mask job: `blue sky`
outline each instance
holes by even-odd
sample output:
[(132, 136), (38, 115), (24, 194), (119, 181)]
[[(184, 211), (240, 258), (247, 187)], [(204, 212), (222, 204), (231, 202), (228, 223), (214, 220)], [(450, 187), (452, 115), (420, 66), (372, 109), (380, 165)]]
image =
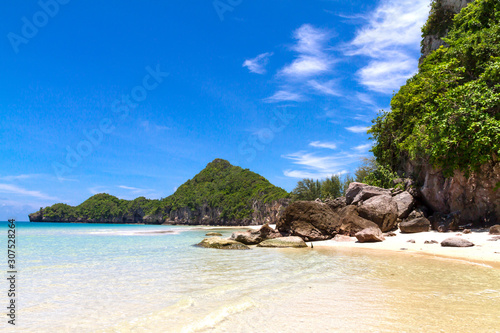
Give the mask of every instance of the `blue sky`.
[(332, 0), (286, 1), (282, 0), (116, 1), (41, 0), (3, 3), (0, 15), (0, 155), (0, 221), (10, 217), (27, 221), (27, 213), (61, 201), (75, 206), (93, 194), (106, 192), (128, 200), (142, 195), (150, 198), (166, 197), (215, 158), (222, 158), (262, 175), (290, 192), (301, 177), (322, 178), (332, 174), (353, 172), (363, 157), (369, 156), (370, 143), (366, 130), (380, 109), (388, 109), (391, 96), (417, 69), (421, 28), (428, 15), (430, 0), (339, 1)]

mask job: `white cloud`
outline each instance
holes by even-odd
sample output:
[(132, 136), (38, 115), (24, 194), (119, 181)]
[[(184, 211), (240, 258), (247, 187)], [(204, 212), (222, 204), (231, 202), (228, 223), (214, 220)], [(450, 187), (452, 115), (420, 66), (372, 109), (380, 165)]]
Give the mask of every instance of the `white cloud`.
[(58, 199), (45, 194), (39, 191), (33, 191), (22, 188), (15, 185), (7, 184), (0, 184), (0, 193), (5, 193), (18, 195), (22, 195), (47, 200), (58, 200)]
[(281, 69), (278, 74), (281, 75), (293, 78), (299, 78), (322, 74), (330, 70), (334, 60), (326, 54), (325, 49), (329, 41), (332, 37), (329, 31), (313, 27), (312, 25), (304, 24), (294, 32), (294, 37), (297, 41), (296, 44), (292, 46), (292, 50), (296, 51), (298, 54), (297, 58), (292, 61), (292, 63)]
[(352, 126), (350, 127), (346, 127), (345, 129), (351, 132), (356, 133), (366, 133), (370, 127), (360, 126)]
[(272, 51), (267, 53), (263, 53), (252, 59), (249, 59), (245, 60), (242, 66), (248, 68), (250, 72), (259, 74), (263, 74), (267, 73), (265, 68), (269, 62), (269, 58), (273, 55)]
[(303, 100), (303, 96), (299, 94), (284, 90), (279, 90), (281, 91), (278, 91), (273, 95), (265, 99), (266, 102), (273, 103), (285, 101), (294, 101), (298, 102)]
[(402, 85), (409, 76), (416, 72), (418, 60), (421, 35), (421, 28), (427, 19), (429, 11), (429, 0), (383, 0), (374, 12), (365, 16), (367, 23), (356, 32), (356, 36), (345, 51), (347, 55), (359, 55), (368, 57), (372, 59), (367, 66), (360, 69), (357, 74), (360, 82), (371, 90), (384, 93), (391, 93)]
[(332, 155), (324, 156), (320, 156), (316, 154), (301, 151), (295, 153), (282, 156), (284, 158), (291, 160), (295, 164), (300, 166), (304, 169), (299, 170), (295, 169), (296, 170), (289, 169), (284, 171), (285, 176), (296, 178), (314, 178), (316, 179), (328, 177), (334, 175), (346, 173), (348, 166), (356, 162), (363, 155), (355, 154), (351, 154), (343, 152)]
[(372, 146), (373, 145), (369, 143), (367, 144), (359, 145), (355, 147), (351, 148), (359, 152), (365, 152), (369, 150)]
[(323, 83), (319, 83), (319, 82), (315, 80), (312, 80), (308, 81), (309, 85), (315, 89), (323, 94), (327, 95), (336, 96), (341, 96), (341, 95), (335, 88), (334, 90), (334, 85), (335, 81), (333, 80)]
[(310, 146), (318, 148), (335, 149), (337, 148), (337, 145), (334, 143), (330, 142), (326, 142), (314, 141), (309, 144)]

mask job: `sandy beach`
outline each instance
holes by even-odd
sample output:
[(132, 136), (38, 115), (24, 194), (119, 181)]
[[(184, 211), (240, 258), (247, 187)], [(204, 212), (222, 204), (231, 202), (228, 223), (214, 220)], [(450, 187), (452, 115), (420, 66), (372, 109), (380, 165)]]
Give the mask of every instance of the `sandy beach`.
[[(347, 249), (351, 248), (355, 249), (378, 250), (390, 251), (402, 253), (417, 254), (433, 256), (440, 258), (452, 258), (500, 268), (500, 239), (493, 241), (489, 241), (499, 235), (490, 235), (487, 229), (472, 229), (471, 233), (467, 234), (460, 232), (448, 232), (442, 233), (435, 231), (416, 233), (402, 233), (398, 230), (394, 232), (397, 236), (385, 237), (385, 241), (374, 243), (358, 243), (355, 237), (350, 237), (350, 241), (337, 241), (333, 239), (322, 241), (318, 241), (312, 242), (314, 247), (331, 247)], [(458, 248), (454, 247), (444, 247), (439, 244), (448, 237), (461, 237), (474, 243), (473, 247)], [(248, 229), (258, 230), (261, 226), (249, 226)], [(430, 244), (425, 244), (425, 241), (431, 241), (434, 240), (438, 243)], [(270, 226), (275, 229), (275, 224)], [(311, 241), (306, 243), (310, 245)], [(416, 242), (408, 242), (412, 240)]]

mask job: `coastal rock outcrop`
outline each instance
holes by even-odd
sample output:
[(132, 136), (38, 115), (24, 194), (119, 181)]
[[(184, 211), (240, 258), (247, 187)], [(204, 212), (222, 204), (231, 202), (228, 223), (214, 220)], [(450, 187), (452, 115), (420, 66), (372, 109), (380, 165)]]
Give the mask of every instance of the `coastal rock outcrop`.
[(442, 241), (441, 244), (442, 247), (471, 247), (475, 244), (463, 238), (459, 237), (451, 237)]
[(293, 236), (287, 236), (289, 237), (284, 237), (266, 240), (258, 244), (257, 247), (282, 248), (302, 248), (307, 247), (307, 245), (301, 237)]
[(340, 228), (340, 233), (346, 235), (353, 237), (358, 232), (364, 229), (372, 227), (378, 228), (377, 224), (364, 218), (360, 217), (356, 206), (350, 205), (344, 208), (339, 212), (341, 225)]
[(330, 208), (327, 204), (311, 201), (298, 201), (291, 204), (286, 208), (277, 224), (277, 228), (282, 235), (300, 236), (306, 241), (313, 241), (329, 239), (339, 232), (340, 228), (340, 219), (338, 213)]
[(253, 245), (258, 244), (265, 240), (277, 238), (282, 236), (278, 231), (272, 228), (267, 224), (266, 224), (258, 230), (249, 230), (245, 232), (233, 232), (230, 239), (240, 242), (247, 245)]
[(390, 190), (368, 185), (363, 183), (355, 182), (350, 183), (345, 195), (346, 199), (346, 204), (354, 205), (360, 202), (368, 199), (375, 196), (384, 195), (392, 195)]
[(382, 195), (375, 196), (361, 203), (358, 208), (359, 215), (364, 218), (371, 221), (375, 222), (383, 232), (386, 232), (395, 229), (398, 212), (397, 204), (391, 199), (393, 198), (389, 195), (384, 194)]
[(250, 249), (248, 246), (239, 242), (232, 240), (219, 237), (209, 237), (211, 238), (206, 238), (201, 241), (197, 246), (205, 248), (223, 249), (228, 250), (246, 250)]
[(362, 230), (355, 234), (355, 236), (360, 243), (371, 242), (381, 242), (385, 240), (381, 230), (377, 227), (371, 227)]
[(419, 218), (408, 221), (400, 222), (399, 227), (402, 233), (413, 233), (424, 232), (429, 231), (430, 227), (430, 221), (424, 217), (420, 217), (422, 218)]

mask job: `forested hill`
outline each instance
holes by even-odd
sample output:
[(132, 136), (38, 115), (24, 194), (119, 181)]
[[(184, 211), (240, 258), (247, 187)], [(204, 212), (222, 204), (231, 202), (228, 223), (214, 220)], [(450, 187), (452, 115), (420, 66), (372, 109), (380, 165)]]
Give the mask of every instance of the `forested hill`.
[[(370, 132), (375, 140), (373, 151), (379, 163), (395, 171), (415, 177), (421, 186), (422, 197), (433, 210), (443, 212), (460, 211), (464, 220), (500, 219), (500, 121), (500, 1), (496, 0), (434, 0), (428, 22), (422, 29), (424, 39), (422, 45), (423, 55), (418, 73), (407, 81), (394, 96), (391, 102), (391, 111), (383, 113), (375, 120)], [(437, 43), (432, 38), (441, 38)]]
[(181, 185), (173, 195), (160, 200), (152, 200), (141, 197), (134, 200), (124, 200), (105, 193), (95, 195), (78, 206), (71, 206), (60, 203), (44, 208), (37, 212), (29, 215), (31, 222), (77, 222), (100, 223), (146, 223), (159, 224), (163, 223), (180, 224), (238, 225), (259, 224), (272, 221), (287, 204), (289, 195), (286, 191), (273, 185), (263, 177), (247, 169), (231, 165), (228, 161), (217, 159), (210, 163), (192, 179)]

